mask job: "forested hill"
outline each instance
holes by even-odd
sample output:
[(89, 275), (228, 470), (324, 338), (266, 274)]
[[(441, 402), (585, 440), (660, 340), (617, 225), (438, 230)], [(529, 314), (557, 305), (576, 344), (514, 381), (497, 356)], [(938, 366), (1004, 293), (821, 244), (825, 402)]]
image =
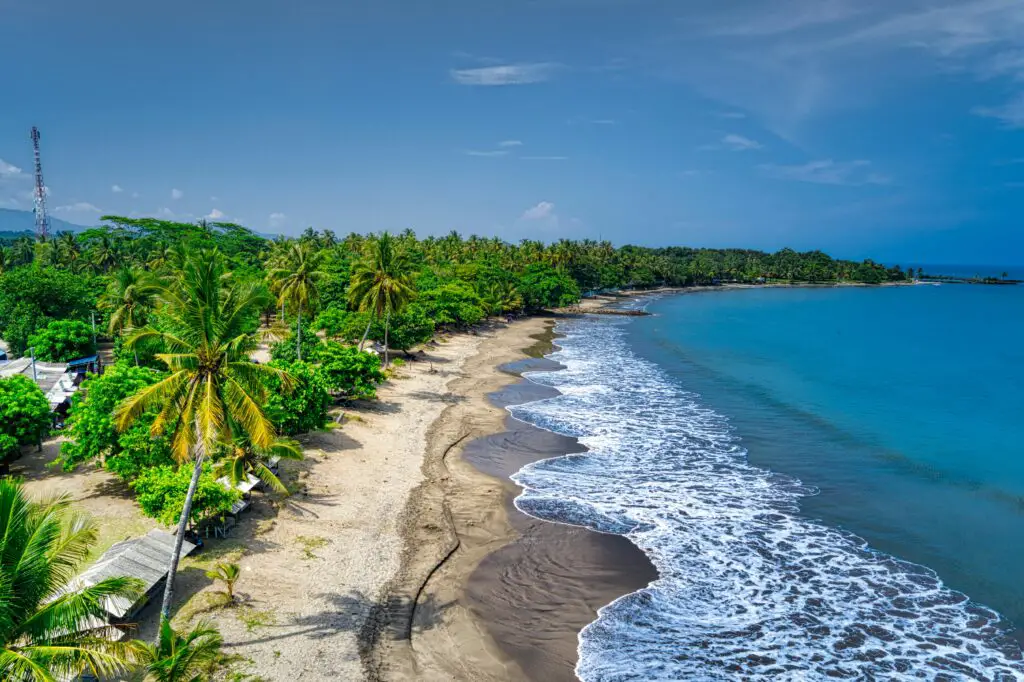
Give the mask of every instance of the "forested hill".
[[(18, 238), (26, 236), (30, 237), (34, 236), (35, 222), (34, 212), (0, 208), (0, 243), (10, 243)], [(62, 231), (78, 232), (88, 228), (56, 218), (51, 217), (51, 231), (55, 232)]]

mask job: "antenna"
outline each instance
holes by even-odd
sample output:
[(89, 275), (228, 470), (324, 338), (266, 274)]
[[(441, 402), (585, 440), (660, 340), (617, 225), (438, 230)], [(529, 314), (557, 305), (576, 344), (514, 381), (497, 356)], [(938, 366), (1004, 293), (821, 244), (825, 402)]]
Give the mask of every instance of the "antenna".
[(37, 127), (33, 126), (31, 132), (34, 152), (35, 174), (34, 207), (36, 236), (39, 241), (46, 241), (49, 235), (49, 218), (47, 214), (45, 202), (46, 196), (46, 190), (43, 178), (39, 143), (40, 135)]

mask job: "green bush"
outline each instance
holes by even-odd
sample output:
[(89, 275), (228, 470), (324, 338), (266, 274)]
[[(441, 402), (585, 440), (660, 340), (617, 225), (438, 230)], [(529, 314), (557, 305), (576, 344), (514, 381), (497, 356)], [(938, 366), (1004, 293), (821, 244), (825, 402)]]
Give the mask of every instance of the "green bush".
[[(270, 350), (271, 358), (276, 361), (290, 363), (298, 361), (297, 325), (292, 323), (290, 335), (271, 345)], [(308, 320), (303, 321), (301, 348), (303, 361), (310, 360), (321, 342), (315, 333), (315, 326)]]
[(308, 362), (286, 362), (275, 360), (269, 365), (286, 371), (293, 378), (293, 386), (290, 392), (285, 390), (278, 378), (270, 378), (267, 384), (268, 398), (264, 408), (268, 417), (281, 435), (294, 435), (324, 428), (328, 422), (327, 414), (331, 401), (325, 378), (319, 370)]
[(42, 329), (30, 336), (28, 342), (30, 348), (34, 351), (36, 359), (46, 362), (66, 362), (95, 354), (96, 348), (93, 342), (91, 327), (84, 322), (72, 320), (55, 320), (50, 322)]
[[(144, 514), (166, 525), (173, 525), (179, 520), (193, 471), (191, 463), (178, 467), (166, 465), (144, 469), (131, 484), (137, 495), (137, 500)], [(228, 488), (217, 481), (210, 463), (206, 462), (203, 466), (191, 511), (191, 521), (196, 522), (226, 513), (241, 496), (238, 490)]]
[(124, 361), (107, 367), (103, 375), (88, 378), (74, 396), (66, 425), (66, 433), (70, 439), (62, 444), (60, 462), (64, 470), (71, 470), (84, 461), (105, 457), (107, 468), (129, 481), (144, 467), (171, 463), (167, 439), (162, 437), (153, 438), (149, 432), (155, 414), (144, 415), (123, 433), (118, 433), (113, 420), (113, 411), (123, 400), (162, 378), (161, 373), (144, 367), (136, 367)]
[(549, 308), (568, 306), (578, 302), (580, 298), (579, 288), (575, 281), (570, 277), (548, 265), (542, 264), (534, 264), (527, 267), (520, 279), (518, 289), (528, 310), (534, 311)]
[(386, 378), (381, 370), (381, 359), (376, 355), (365, 351), (361, 352), (355, 347), (332, 342), (328, 342), (319, 349), (318, 356), (320, 363), (320, 370), (330, 391), (354, 398), (372, 398), (376, 396), (376, 386)]
[(485, 307), (483, 302), (471, 285), (461, 281), (452, 281), (423, 293), (419, 300), (428, 316), (438, 325), (470, 326), (478, 323), (486, 317)]
[(49, 403), (44, 393), (32, 380), (22, 375), (16, 375), (0, 380), (0, 459), (16, 455), (21, 446), (40, 442), (48, 434), (51, 423), (51, 416)]

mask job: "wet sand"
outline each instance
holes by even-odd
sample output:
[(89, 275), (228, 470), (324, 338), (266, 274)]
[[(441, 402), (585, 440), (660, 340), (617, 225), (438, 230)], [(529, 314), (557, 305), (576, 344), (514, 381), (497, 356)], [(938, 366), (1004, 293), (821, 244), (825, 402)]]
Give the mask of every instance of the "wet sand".
[[(623, 537), (593, 532), (583, 528), (540, 521), (518, 511), (512, 502), (519, 488), (514, 486), (515, 491), (505, 497), (509, 521), (520, 537), (486, 557), (469, 577), (465, 598), (499, 646), (517, 661), (529, 679), (549, 681), (576, 680), (574, 669), (577, 659), (578, 632), (596, 617), (596, 610), (623, 595), (642, 588), (658, 576), (653, 567), (640, 550)], [(484, 473), (504, 480), (527, 464), (547, 458), (587, 450), (574, 439), (542, 430), (508, 416), (505, 421), (506, 431), (475, 440), (464, 448), (463, 457)], [(504, 407), (558, 395), (556, 390), (522, 380), (488, 396), (494, 404)], [(502, 369), (516, 371), (558, 369), (557, 363), (542, 360), (519, 363)]]
[(594, 619), (598, 608), (645, 585), (656, 576), (647, 558), (627, 540), (570, 526), (539, 521), (519, 513), (511, 502), (520, 490), (507, 477), (528, 462), (583, 450), (576, 441), (513, 420), (503, 406), (551, 395), (552, 390), (521, 380), (517, 373), (550, 361), (524, 359), (524, 352), (536, 357), (550, 349), (552, 318), (533, 318), (487, 333), (475, 357), (468, 359), (442, 398), (449, 404), (429, 432), (422, 484), (414, 490), (400, 521), (405, 546), (400, 569), (386, 585), (383, 595), (360, 634), (361, 657), (368, 680), (533, 680), (546, 681), (573, 680), (579, 630)]

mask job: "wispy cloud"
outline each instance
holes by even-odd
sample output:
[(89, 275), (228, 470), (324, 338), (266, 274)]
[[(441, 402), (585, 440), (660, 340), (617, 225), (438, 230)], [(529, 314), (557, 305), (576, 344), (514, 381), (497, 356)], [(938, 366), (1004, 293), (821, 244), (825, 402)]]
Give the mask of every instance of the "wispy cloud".
[(972, 113), (978, 116), (993, 118), (1002, 122), (1005, 127), (1010, 128), (1024, 128), (1024, 93), (1016, 97), (1004, 105), (992, 107), (986, 107), (980, 106), (972, 109)]
[(503, 150), (467, 150), (463, 153), (468, 156), (479, 157), (502, 157), (507, 155), (509, 151)]
[(519, 157), (523, 160), (534, 161), (563, 161), (568, 159), (568, 156), (550, 155), (543, 155), (541, 156), (525, 156)]
[(111, 190), (114, 193), (121, 193), (124, 191), (123, 188), (116, 184), (112, 185)]
[(594, 119), (589, 122), (596, 125), (615, 125), (619, 122), (614, 119)]
[(6, 162), (2, 159), (0, 159), (0, 178), (12, 178), (22, 175), (22, 169), (12, 164)]
[(90, 203), (86, 202), (77, 202), (72, 204), (59, 206), (54, 209), (55, 212), (62, 213), (68, 213), (72, 214), (79, 213), (102, 213), (101, 209)]
[(720, 141), (720, 145), (711, 145), (703, 147), (703, 149), (723, 149), (738, 152), (762, 149), (763, 145), (757, 141), (738, 134), (726, 134)]
[(268, 216), (268, 220), (269, 224), (272, 228), (277, 228), (281, 227), (286, 223), (287, 219), (286, 213), (278, 212), (273, 212)]
[(518, 140), (504, 140), (498, 143), (500, 147), (518, 147), (523, 145), (522, 141)]
[(550, 218), (554, 216), (555, 205), (551, 202), (545, 201), (541, 201), (536, 205), (526, 210), (521, 217), (522, 220), (540, 220)]
[(543, 82), (551, 79), (559, 68), (557, 63), (521, 63), (465, 69), (452, 69), (450, 74), (454, 81), (462, 85), (473, 86), (493, 86), (522, 85)]
[(856, 160), (848, 162), (838, 162), (828, 159), (812, 161), (802, 165), (784, 165), (764, 164), (758, 167), (766, 176), (777, 179), (840, 186), (884, 185), (890, 183), (890, 177), (871, 171), (871, 162), (867, 160)]
[(175, 200), (181, 199), (185, 194), (179, 189), (175, 188), (171, 190), (171, 198)]

